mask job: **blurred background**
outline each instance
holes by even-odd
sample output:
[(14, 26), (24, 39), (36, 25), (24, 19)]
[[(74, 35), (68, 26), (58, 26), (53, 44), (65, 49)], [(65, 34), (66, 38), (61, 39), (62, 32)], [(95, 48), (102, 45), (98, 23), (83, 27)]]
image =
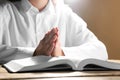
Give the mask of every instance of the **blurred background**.
[(120, 33), (120, 0), (65, 0), (65, 4), (66, 3), (72, 8), (75, 13), (76, 13), (84, 19), (88, 25), (88, 27), (106, 46), (108, 51), (109, 59), (120, 59), (120, 35), (119, 37)]

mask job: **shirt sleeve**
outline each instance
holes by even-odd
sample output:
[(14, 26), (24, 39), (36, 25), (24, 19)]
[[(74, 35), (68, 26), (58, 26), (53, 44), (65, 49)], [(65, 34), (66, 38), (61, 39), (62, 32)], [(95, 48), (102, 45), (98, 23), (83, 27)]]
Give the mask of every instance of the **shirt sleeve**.
[(2, 64), (14, 59), (19, 59), (23, 58), (30, 57), (32, 56), (35, 49), (33, 48), (19, 47), (11, 47), (4, 45), (0, 45), (0, 64)]
[(67, 22), (68, 20), (67, 25), (67, 30), (66, 35), (67, 37), (66, 42), (66, 46), (61, 48), (63, 49), (63, 51), (66, 56), (69, 56), (74, 57), (72, 56), (78, 57), (82, 59), (89, 58), (94, 58), (103, 60), (107, 60), (108, 58), (107, 51), (105, 45), (99, 40), (97, 38), (87, 27), (87, 24), (76, 14), (71, 11), (69, 11), (69, 16), (66, 17), (68, 18)]
[(0, 3), (1, 5), (0, 6), (0, 64), (3, 64), (9, 61), (14, 59), (18, 59), (27, 57), (31, 57), (32, 56), (35, 49), (36, 48), (28, 47), (29, 48), (23, 47), (15, 47), (9, 46), (4, 43), (4, 35), (5, 31), (4, 26), (4, 18), (3, 20), (4, 12), (3, 14), (4, 10), (3, 11), (4, 4), (1, 4), (1, 2)]

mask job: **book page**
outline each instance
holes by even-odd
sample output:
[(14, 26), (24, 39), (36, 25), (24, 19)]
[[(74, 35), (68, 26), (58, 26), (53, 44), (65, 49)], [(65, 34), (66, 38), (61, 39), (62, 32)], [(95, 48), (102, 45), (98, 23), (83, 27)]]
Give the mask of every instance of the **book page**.
[(21, 59), (13, 60), (3, 65), (4, 67), (8, 69), (8, 70), (12, 72), (16, 72), (20, 70), (25, 67), (36, 65), (48, 62), (51, 58), (52, 57), (42, 56), (36, 56), (38, 57), (33, 57), (25, 58)]
[(95, 70), (93, 71), (98, 70), (120, 70), (120, 63), (113, 62), (109, 61), (107, 61), (96, 59), (86, 59), (82, 61), (79, 65), (77, 70)]
[[(35, 57), (25, 58), (23, 59), (13, 60), (9, 62), (8, 63), (3, 65), (5, 67), (11, 72), (17, 72), (28, 71), (32, 71), (36, 70), (34, 71), (40, 70), (44, 70), (42, 69), (46, 70), (51, 69), (55, 69), (56, 68), (57, 69), (57, 67), (55, 67), (55, 66), (59, 65), (58, 69), (59, 67), (59, 69), (64, 67), (60, 66), (60, 65), (68, 65), (72, 67), (72, 69), (76, 69), (76, 68), (78, 65), (79, 61), (76, 59), (68, 57), (63, 56), (57, 57), (42, 56), (37, 56)], [(67, 67), (69, 66), (65, 66)]]

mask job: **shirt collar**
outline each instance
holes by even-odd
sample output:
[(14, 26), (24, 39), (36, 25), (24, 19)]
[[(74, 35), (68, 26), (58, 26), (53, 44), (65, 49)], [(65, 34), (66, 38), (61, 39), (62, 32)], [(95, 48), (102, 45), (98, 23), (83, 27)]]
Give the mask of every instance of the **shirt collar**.
[[(21, 3), (22, 7), (25, 12), (27, 12), (31, 11), (35, 13), (39, 13), (39, 10), (35, 7), (27, 0), (22, 0)], [(49, 1), (47, 5), (41, 12), (45, 12), (51, 14), (55, 14), (55, 8), (53, 2), (50, 0)]]

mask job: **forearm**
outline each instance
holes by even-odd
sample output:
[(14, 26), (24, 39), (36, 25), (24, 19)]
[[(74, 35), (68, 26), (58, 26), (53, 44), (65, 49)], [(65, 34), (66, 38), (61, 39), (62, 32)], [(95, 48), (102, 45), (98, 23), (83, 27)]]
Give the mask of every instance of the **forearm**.
[(93, 43), (89, 42), (79, 46), (73, 47), (64, 47), (62, 48), (65, 55), (66, 56), (75, 57), (79, 57), (80, 59), (89, 58), (94, 58), (103, 60), (107, 60), (108, 58), (106, 47), (105, 48), (104, 44), (98, 41), (99, 42), (91, 42)]
[(18, 59), (32, 56), (34, 51), (34, 48), (30, 48), (20, 47), (10, 47), (5, 45), (1, 45), (0, 48), (0, 64), (2, 64), (14, 59)]

